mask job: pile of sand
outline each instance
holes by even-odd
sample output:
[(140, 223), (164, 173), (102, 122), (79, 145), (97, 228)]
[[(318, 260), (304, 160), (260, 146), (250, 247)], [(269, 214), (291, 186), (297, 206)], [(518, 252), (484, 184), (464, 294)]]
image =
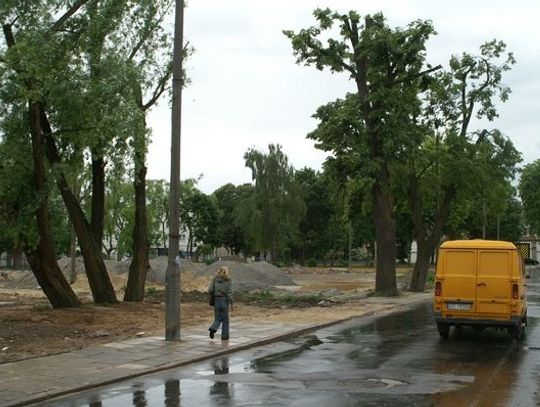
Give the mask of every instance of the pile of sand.
[[(232, 277), (234, 291), (261, 290), (270, 290), (277, 286), (293, 286), (297, 284), (281, 269), (265, 261), (257, 262), (249, 264), (235, 261), (219, 261), (207, 266), (201, 263), (195, 263), (188, 259), (181, 259), (180, 265), (181, 277), (181, 286), (183, 291), (195, 291), (206, 292), (211, 281), (219, 266), (228, 266)], [(5, 271), (0, 281), (0, 287), (11, 289), (34, 289), (40, 287), (31, 271)], [(116, 290), (123, 290), (127, 282), (129, 267), (129, 262), (121, 261), (105, 260), (105, 264), (109, 273), (112, 282)], [(167, 257), (163, 256), (150, 260), (151, 267), (148, 271), (147, 283), (157, 285), (164, 285), (168, 261)], [(77, 280), (72, 287), (78, 291), (89, 291), (84, 265), (82, 258), (76, 258)], [(61, 269), (68, 280), (71, 267), (71, 258), (62, 258), (58, 262)]]
[[(104, 262), (106, 267), (109, 274), (120, 274), (127, 273), (129, 269), (130, 262), (124, 261), (118, 261), (105, 259)], [(62, 271), (65, 276), (68, 277), (70, 273), (71, 267), (71, 258), (67, 257), (63, 257), (58, 260), (58, 264)], [(85, 269), (84, 262), (82, 257), (77, 257), (75, 260), (75, 268), (77, 275), (81, 275), (85, 274)]]
[(31, 271), (27, 270), (28, 271), (2, 271), (0, 279), (0, 287), (8, 289), (35, 289), (40, 287), (35, 277)]
[(273, 288), (276, 286), (292, 286), (296, 285), (292, 279), (281, 269), (265, 261), (257, 262), (249, 264), (231, 261), (218, 261), (211, 264), (195, 275), (210, 277), (211, 279), (216, 273), (217, 269), (221, 266), (228, 266), (232, 277), (233, 287), (233, 291), (258, 290), (264, 290)]

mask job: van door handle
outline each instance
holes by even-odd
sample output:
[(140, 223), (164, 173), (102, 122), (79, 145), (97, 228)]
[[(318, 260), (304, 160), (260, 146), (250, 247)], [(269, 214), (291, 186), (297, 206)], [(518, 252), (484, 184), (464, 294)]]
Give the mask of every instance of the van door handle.
[(477, 286), (479, 287), (486, 286), (486, 283), (481, 282), (483, 283), (478, 283)]

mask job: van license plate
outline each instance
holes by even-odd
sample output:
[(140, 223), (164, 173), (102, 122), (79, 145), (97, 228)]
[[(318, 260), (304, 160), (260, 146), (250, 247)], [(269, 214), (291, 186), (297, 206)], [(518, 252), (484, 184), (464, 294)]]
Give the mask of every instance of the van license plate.
[(452, 310), (470, 310), (471, 304), (465, 303), (447, 303), (447, 309)]

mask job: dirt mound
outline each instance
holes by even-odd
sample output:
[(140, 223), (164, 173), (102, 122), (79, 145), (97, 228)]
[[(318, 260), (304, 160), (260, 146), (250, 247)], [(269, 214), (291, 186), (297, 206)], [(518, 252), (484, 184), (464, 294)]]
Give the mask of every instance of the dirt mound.
[[(201, 263), (195, 263), (188, 259), (181, 259), (180, 265), (181, 277), (181, 286), (183, 291), (193, 291), (206, 292), (211, 281), (220, 265), (228, 266), (232, 276), (234, 291), (269, 290), (277, 286), (292, 286), (296, 285), (286, 272), (267, 262), (263, 261), (249, 264), (236, 261), (219, 261), (207, 266)], [(5, 271), (0, 279), (0, 287), (14, 289), (34, 289), (40, 287), (31, 271)], [(126, 286), (129, 269), (129, 262), (105, 260), (105, 264), (109, 273), (112, 282), (117, 292), (122, 292)], [(167, 257), (163, 256), (150, 260), (151, 267), (148, 271), (147, 282), (151, 285), (161, 286), (165, 284), (165, 278), (168, 261)], [(85, 274), (84, 263), (81, 258), (76, 258), (77, 281), (71, 286), (78, 293), (89, 293), (88, 281)], [(70, 258), (62, 258), (58, 262), (63, 274), (69, 279), (71, 264)]]
[(209, 265), (203, 270), (198, 273), (199, 276), (206, 276), (212, 278), (220, 266), (228, 266), (232, 277), (233, 287), (233, 291), (260, 290), (267, 290), (277, 286), (283, 286), (296, 285), (292, 279), (282, 270), (266, 261), (247, 264), (233, 261), (219, 261)]
[[(129, 269), (130, 262), (124, 261), (118, 261), (105, 259), (104, 262), (107, 269), (109, 273), (120, 274), (127, 273)], [(71, 269), (71, 258), (67, 257), (63, 257), (58, 260), (58, 263), (63, 273), (66, 277), (70, 275), (69, 274)], [(75, 268), (78, 276), (85, 273), (84, 260), (80, 257), (75, 258)]]
[(40, 287), (35, 277), (32, 272), (28, 270), (29, 271), (2, 271), (0, 279), (0, 287), (10, 289), (34, 289)]
[[(164, 284), (165, 282), (166, 272), (168, 265), (168, 257), (164, 256), (161, 256), (150, 260), (150, 265), (151, 269), (148, 271), (147, 280), (149, 282)], [(190, 259), (180, 259), (180, 271), (182, 274), (187, 273), (191, 273), (196, 274), (206, 268), (206, 264), (192, 262)]]

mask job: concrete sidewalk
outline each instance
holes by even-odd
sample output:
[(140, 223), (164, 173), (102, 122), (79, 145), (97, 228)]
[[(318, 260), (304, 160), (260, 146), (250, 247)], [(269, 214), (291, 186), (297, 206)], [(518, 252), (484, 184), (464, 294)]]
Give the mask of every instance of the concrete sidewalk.
[[(322, 324), (283, 324), (245, 323), (233, 320), (231, 326), (231, 340), (222, 342), (219, 338), (219, 333), (213, 341), (208, 337), (207, 326), (181, 330), (181, 340), (177, 342), (166, 342), (163, 337), (143, 337), (89, 347), (60, 354), (29, 359), (0, 365), (0, 406), (5, 407), (24, 406), (65, 394), (79, 391), (166, 369), (207, 359), (284, 339), (343, 321), (337, 314), (334, 322)], [(358, 317), (392, 311), (431, 299), (432, 293), (404, 293), (400, 297), (384, 298), (377, 297), (365, 298), (360, 302), (376, 306), (369, 313), (359, 314)]]

